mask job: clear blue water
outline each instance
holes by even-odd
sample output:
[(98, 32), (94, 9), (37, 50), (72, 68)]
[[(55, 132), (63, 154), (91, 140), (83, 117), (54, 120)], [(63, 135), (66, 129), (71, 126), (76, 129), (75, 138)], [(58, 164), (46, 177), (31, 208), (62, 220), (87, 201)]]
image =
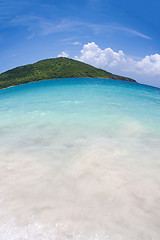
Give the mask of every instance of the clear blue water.
[(75, 239), (142, 240), (160, 239), (160, 214), (159, 210), (160, 191), (160, 89), (139, 84), (120, 81), (101, 79), (90, 79), (61, 79), (37, 82), (5, 89), (0, 91), (0, 227), (0, 235), (2, 240), (28, 239), (26, 240)]

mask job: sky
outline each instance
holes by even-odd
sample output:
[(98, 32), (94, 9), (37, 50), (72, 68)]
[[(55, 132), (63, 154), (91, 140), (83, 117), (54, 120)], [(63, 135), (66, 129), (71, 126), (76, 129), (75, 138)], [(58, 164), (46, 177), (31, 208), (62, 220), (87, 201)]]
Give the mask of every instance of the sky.
[(133, 1), (123, 0), (0, 0), (0, 73), (15, 67), (35, 62), (43, 59), (63, 56), (79, 60), (110, 72), (133, 78), (140, 83), (160, 87), (160, 13), (159, 15), (160, 4), (160, 0), (137, 0)]

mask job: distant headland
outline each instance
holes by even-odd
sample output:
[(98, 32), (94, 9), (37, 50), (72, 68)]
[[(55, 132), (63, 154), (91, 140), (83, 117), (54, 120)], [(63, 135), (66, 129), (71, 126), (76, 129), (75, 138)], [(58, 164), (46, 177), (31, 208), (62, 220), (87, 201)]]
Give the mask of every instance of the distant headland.
[(130, 78), (117, 75), (111, 73), (106, 71), (92, 66), (79, 61), (63, 57), (58, 57), (60, 58), (54, 58), (42, 60), (37, 62), (33, 64), (29, 64), (24, 66), (17, 67), (0, 74), (0, 89), (6, 88), (12, 86), (43, 80), (55, 79), (62, 78), (102, 78), (120, 80), (132, 82), (136, 82), (135, 80)]

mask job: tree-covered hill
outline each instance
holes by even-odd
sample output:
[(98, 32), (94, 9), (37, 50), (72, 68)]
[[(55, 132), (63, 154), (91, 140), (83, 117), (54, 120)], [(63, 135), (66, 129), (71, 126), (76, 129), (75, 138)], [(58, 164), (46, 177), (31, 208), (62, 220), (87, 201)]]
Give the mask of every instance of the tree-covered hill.
[(0, 74), (0, 89), (5, 88), (11, 86), (27, 83), (36, 81), (49, 79), (64, 78), (90, 77), (95, 78), (100, 78), (115, 79), (127, 81), (136, 82), (136, 81), (130, 78), (120, 76), (112, 74), (104, 70), (96, 68), (90, 65), (83, 63), (79, 61), (62, 57), (58, 58), (55, 58), (43, 60), (37, 62), (33, 64), (29, 64), (24, 66), (17, 67)]

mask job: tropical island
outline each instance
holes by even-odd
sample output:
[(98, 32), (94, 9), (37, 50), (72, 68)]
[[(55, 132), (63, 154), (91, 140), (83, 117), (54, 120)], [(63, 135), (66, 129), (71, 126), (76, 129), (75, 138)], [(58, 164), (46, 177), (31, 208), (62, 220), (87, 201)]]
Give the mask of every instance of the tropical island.
[(17, 67), (7, 71), (0, 74), (0, 89), (6, 88), (12, 86), (43, 80), (55, 79), (64, 78), (102, 78), (120, 80), (132, 82), (137, 82), (133, 79), (113, 74), (104, 70), (97, 68), (85, 63), (75, 60), (63, 57), (58, 57), (60, 58), (54, 58), (42, 60), (35, 63)]

